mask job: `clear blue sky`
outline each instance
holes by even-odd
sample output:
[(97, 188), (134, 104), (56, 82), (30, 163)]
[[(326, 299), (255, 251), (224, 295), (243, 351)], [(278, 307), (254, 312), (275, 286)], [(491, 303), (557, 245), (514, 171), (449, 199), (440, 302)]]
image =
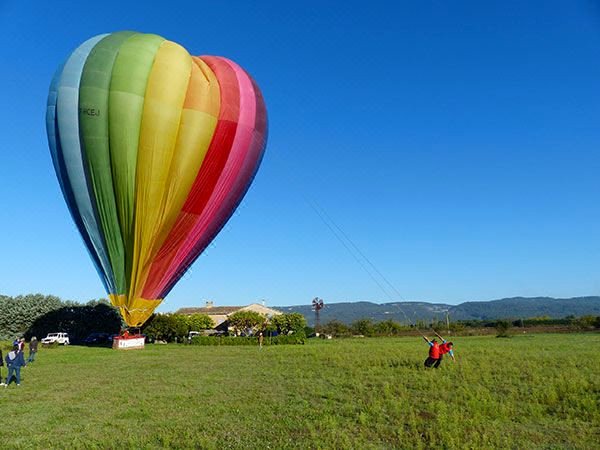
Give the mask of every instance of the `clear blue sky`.
[[(512, 296), (572, 296), (600, 294), (600, 9), (593, 1), (359, 1), (315, 2), (183, 1), (155, 2), (111, 0), (96, 2), (4, 0), (0, 6), (0, 84), (2, 88), (0, 172), (0, 293), (11, 295), (40, 292), (80, 301), (106, 295), (67, 211), (54, 174), (46, 142), (44, 120), (47, 89), (56, 66), (81, 42), (96, 34), (127, 29), (160, 34), (185, 46), (193, 54), (224, 55), (238, 62), (254, 76), (264, 92), (270, 119), (270, 137), (262, 167), (240, 208), (216, 240), (178, 284), (159, 310), (167, 311), (213, 299), (216, 304), (243, 304), (264, 299), (271, 305), (305, 304), (318, 295), (327, 302), (421, 300), (455, 303)], [(341, 242), (315, 211), (322, 209), (344, 233), (399, 292), (384, 293)]]

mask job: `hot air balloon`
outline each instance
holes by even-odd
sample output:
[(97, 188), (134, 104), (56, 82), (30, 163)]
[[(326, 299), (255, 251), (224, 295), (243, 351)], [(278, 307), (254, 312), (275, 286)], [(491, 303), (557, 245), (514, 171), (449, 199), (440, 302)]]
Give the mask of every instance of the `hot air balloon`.
[(69, 211), (114, 306), (118, 307), (128, 327), (140, 327), (227, 222), (246, 193), (260, 165), (267, 139), (267, 114), (261, 93), (255, 82), (240, 66), (226, 58), (214, 56), (192, 56), (180, 45), (156, 35), (124, 31), (96, 36), (81, 44), (58, 69), (50, 85), (46, 115), (47, 135), (54, 168)]

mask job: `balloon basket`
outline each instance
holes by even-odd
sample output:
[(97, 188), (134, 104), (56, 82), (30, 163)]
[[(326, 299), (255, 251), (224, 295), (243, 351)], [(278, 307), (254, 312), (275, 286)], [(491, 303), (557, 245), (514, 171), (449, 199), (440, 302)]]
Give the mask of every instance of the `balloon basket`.
[(128, 350), (143, 349), (145, 345), (145, 336), (141, 335), (129, 335), (127, 336), (117, 336), (113, 338), (113, 343), (112, 348), (116, 350)]

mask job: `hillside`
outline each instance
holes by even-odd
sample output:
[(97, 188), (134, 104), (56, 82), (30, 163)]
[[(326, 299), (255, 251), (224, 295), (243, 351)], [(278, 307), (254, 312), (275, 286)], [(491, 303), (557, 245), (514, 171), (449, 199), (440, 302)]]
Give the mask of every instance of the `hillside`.
[[(576, 316), (589, 315), (600, 316), (600, 297), (595, 296), (562, 299), (564, 298), (537, 297), (533, 298), (519, 297), (487, 301), (477, 301), (465, 302), (458, 305), (452, 305), (440, 303), (414, 302), (398, 302), (378, 304), (371, 302), (348, 302), (327, 304), (321, 312), (321, 322), (324, 323), (334, 319), (348, 324), (358, 319), (369, 318), (375, 321), (380, 321), (389, 319), (403, 323), (411, 323), (417, 320), (429, 321), (433, 319), (444, 319), (447, 311), (451, 320), (467, 320), (471, 319), (486, 320), (505, 318), (526, 318), (544, 316), (548, 316), (552, 318), (560, 318), (572, 315)], [(304, 315), (310, 325), (314, 325), (315, 315), (310, 305), (296, 305), (275, 308), (287, 313), (292, 312), (298, 312)]]

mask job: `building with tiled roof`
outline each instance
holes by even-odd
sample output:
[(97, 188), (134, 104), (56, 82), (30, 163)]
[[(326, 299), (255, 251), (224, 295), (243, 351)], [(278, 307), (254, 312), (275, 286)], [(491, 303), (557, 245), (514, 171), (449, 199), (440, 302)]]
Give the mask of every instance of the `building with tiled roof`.
[(205, 307), (187, 307), (179, 309), (176, 313), (189, 315), (192, 314), (204, 314), (210, 317), (215, 324), (215, 329), (227, 330), (227, 320), (230, 315), (239, 311), (251, 311), (256, 312), (268, 318), (273, 316), (282, 314), (282, 312), (271, 308), (269, 308), (262, 304), (255, 303), (245, 306), (214, 306), (213, 301), (207, 301)]

